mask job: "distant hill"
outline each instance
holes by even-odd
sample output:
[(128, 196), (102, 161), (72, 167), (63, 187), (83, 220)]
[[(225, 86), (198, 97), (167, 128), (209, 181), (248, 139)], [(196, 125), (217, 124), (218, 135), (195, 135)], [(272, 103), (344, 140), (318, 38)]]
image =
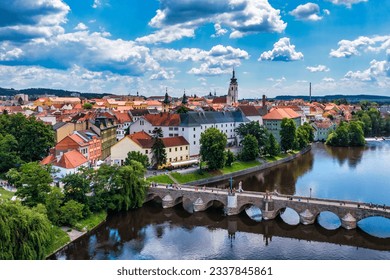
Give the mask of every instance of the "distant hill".
[(17, 94), (25, 94), (30, 95), (31, 99), (36, 98), (43, 95), (54, 95), (60, 97), (78, 96), (83, 97), (88, 99), (93, 98), (101, 98), (102, 96), (109, 95), (114, 95), (110, 93), (97, 94), (99, 93), (83, 93), (75, 91), (70, 91), (58, 89), (38, 88), (32, 88), (26, 89), (16, 90), (12, 88), (11, 89), (1, 88), (0, 86), (0, 96), (13, 96)]
[[(355, 103), (363, 100), (372, 102), (383, 103), (390, 103), (390, 96), (369, 95), (365, 94), (360, 94), (362, 95), (336, 95), (316, 96), (312, 96), (311, 99), (313, 101), (328, 102), (341, 99), (345, 99), (346, 100), (350, 103)], [(281, 95), (283, 96), (278, 96), (272, 99), (279, 100), (285, 100), (302, 99), (306, 101), (309, 101), (309, 96), (305, 95), (306, 96), (299, 96)]]

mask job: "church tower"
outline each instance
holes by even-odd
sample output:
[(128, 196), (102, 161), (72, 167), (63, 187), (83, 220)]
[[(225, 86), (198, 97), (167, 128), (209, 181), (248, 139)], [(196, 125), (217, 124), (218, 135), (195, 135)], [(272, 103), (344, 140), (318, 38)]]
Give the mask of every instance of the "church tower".
[(227, 98), (227, 104), (232, 105), (238, 102), (238, 85), (237, 80), (235, 76), (235, 71), (233, 68), (233, 74), (230, 83)]

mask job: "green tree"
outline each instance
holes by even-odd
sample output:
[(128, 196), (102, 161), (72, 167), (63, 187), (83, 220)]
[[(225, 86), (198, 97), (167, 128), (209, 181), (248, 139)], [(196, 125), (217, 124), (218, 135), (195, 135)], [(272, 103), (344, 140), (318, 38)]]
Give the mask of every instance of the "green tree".
[(337, 127), (335, 131), (330, 133), (326, 141), (326, 144), (329, 145), (334, 146), (345, 147), (349, 146), (350, 141), (349, 137), (349, 133), (348, 126), (345, 122), (341, 122), (339, 126)]
[(152, 161), (155, 167), (159, 167), (158, 166), (166, 163), (167, 157), (165, 149), (165, 146), (161, 138), (163, 137), (163, 133), (161, 128), (155, 128), (152, 133), (153, 135), (153, 144), (151, 150), (153, 154), (152, 159)]
[(54, 146), (55, 143), (54, 138), (54, 132), (51, 126), (47, 125), (33, 117), (27, 118), (23, 115), (19, 113), (17, 114), (4, 114), (0, 115), (0, 134), (4, 135), (7, 134), (11, 134), (16, 139), (18, 144), (17, 149), (18, 154), (21, 160), (28, 162), (40, 160), (45, 156), (46, 156), (50, 148)]
[(128, 152), (127, 157), (125, 160), (124, 165), (128, 165), (130, 164), (132, 160), (133, 160), (140, 162), (146, 169), (149, 165), (149, 160), (147, 155), (140, 153), (142, 152), (136, 151), (130, 151), (132, 152)]
[(91, 103), (85, 102), (87, 103), (84, 103), (82, 107), (83, 107), (83, 109), (89, 110), (93, 108), (93, 105)]
[(52, 227), (46, 216), (38, 212), (23, 206), (18, 203), (8, 202), (0, 203), (0, 259), (5, 260), (37, 260), (45, 258), (49, 247), (50, 247), (53, 241)]
[(58, 187), (52, 187), (46, 198), (46, 201), (45, 205), (47, 214), (47, 216), (51, 222), (55, 225), (60, 225), (61, 209), (61, 205), (63, 204), (64, 200), (64, 195)]
[(314, 129), (309, 123), (305, 122), (302, 126), (299, 126), (307, 132), (308, 136), (308, 140), (309, 142), (313, 142), (314, 140)]
[(348, 127), (349, 135), (349, 146), (364, 146), (366, 142), (365, 142), (363, 129), (364, 125), (362, 122), (359, 122), (354, 121), (350, 122)]
[(118, 210), (116, 211), (124, 210), (126, 211), (132, 208), (136, 208), (142, 206), (144, 202), (149, 184), (147, 182), (144, 178), (146, 170), (140, 162), (132, 160), (129, 165), (118, 167), (113, 175), (108, 200), (108, 208), (112, 210)]
[(279, 155), (280, 151), (280, 146), (278, 142), (276, 140), (273, 134), (271, 133), (270, 132), (268, 140), (268, 144), (267, 144), (265, 153), (270, 155), (271, 156), (275, 157), (275, 156)]
[(289, 150), (294, 148), (296, 139), (296, 127), (295, 122), (291, 119), (285, 118), (282, 120), (280, 133), (281, 141), (281, 147), (285, 152)]
[(200, 153), (202, 160), (207, 162), (209, 170), (215, 170), (224, 167), (226, 159), (225, 158), (225, 148), (227, 144), (227, 136), (215, 128), (208, 128), (201, 134), (200, 143)]
[(6, 172), (11, 168), (15, 167), (16, 165), (21, 163), (21, 160), (17, 153), (17, 150), (18, 144), (16, 140), (13, 136), (9, 134), (5, 134), (4, 137), (1, 133), (0, 136), (0, 173), (4, 173)]
[(67, 225), (72, 227), (76, 225), (77, 222), (83, 218), (83, 214), (84, 206), (83, 204), (73, 200), (68, 200), (64, 205), (60, 207), (60, 212), (61, 214), (60, 219), (60, 223), (64, 225)]
[(24, 205), (31, 207), (35, 206), (40, 203), (43, 204), (45, 203), (47, 194), (50, 190), (50, 185), (52, 182), (52, 178), (50, 172), (47, 168), (43, 167), (36, 162), (30, 162), (21, 166), (19, 171), (15, 169), (11, 169), (7, 172), (6, 176), (17, 188), (16, 195), (22, 199)]
[(176, 113), (180, 114), (184, 114), (188, 113), (189, 109), (186, 107), (182, 105), (182, 106), (179, 107), (176, 111)]
[(256, 139), (258, 143), (259, 149), (261, 152), (263, 149), (267, 144), (268, 138), (268, 134), (267, 130), (264, 126), (260, 126), (259, 122), (255, 121), (252, 121), (248, 123), (243, 123), (238, 126), (235, 130), (239, 136), (243, 139), (244, 139), (246, 135), (253, 135)]
[(255, 136), (249, 134), (245, 136), (242, 142), (243, 147), (242, 148), (241, 155), (241, 159), (245, 161), (251, 161), (256, 159), (259, 154), (259, 149), (257, 140), (255, 137)]
[(308, 130), (306, 129), (302, 126), (300, 126), (296, 131), (296, 146), (298, 149), (302, 149), (306, 147), (309, 143), (309, 140), (310, 136)]
[(230, 167), (234, 161), (234, 156), (233, 152), (232, 152), (229, 150), (226, 151), (226, 157), (225, 155), (226, 161), (225, 166)]

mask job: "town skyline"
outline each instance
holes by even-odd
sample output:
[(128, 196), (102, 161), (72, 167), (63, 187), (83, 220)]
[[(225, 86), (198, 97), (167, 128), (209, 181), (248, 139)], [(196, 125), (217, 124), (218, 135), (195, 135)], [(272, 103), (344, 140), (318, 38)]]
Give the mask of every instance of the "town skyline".
[(270, 98), (281, 95), (308, 95), (311, 81), (313, 95), (355, 94), (386, 95), (390, 88), (390, 35), (387, 29), (390, 3), (386, 2), (379, 5), (371, 0), (341, 0), (291, 1), (287, 2), (276, 0), (182, 1), (160, 0), (146, 2), (101, 0), (79, 1), (44, 0), (38, 3), (31, 1), (2, 2), (0, 8), (10, 17), (4, 17), (0, 23), (0, 86), (4, 88), (51, 88), (84, 92), (109, 93), (124, 95), (139, 93), (146, 96), (163, 95), (167, 89), (173, 97), (180, 97), (186, 91), (187, 95), (204, 95), (210, 92), (226, 96), (232, 70), (235, 69), (239, 85), (239, 99), (259, 98), (263, 94)]

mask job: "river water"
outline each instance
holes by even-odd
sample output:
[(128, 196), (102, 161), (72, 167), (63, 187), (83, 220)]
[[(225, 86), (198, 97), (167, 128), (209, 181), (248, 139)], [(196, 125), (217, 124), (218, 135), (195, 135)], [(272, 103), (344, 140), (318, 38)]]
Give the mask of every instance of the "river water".
[[(164, 259), (270, 259), (274, 260), (299, 259), (350, 259), (383, 259), (390, 260), (390, 220), (377, 217), (369, 218), (359, 222), (356, 230), (341, 229), (339, 220), (334, 214), (327, 212), (320, 214), (317, 223), (305, 226), (298, 223), (298, 214), (289, 209), (274, 221), (255, 221), (244, 212), (237, 216), (223, 216), (223, 209), (217, 206), (204, 212), (190, 214), (179, 205), (171, 209), (162, 209), (161, 204), (156, 201), (147, 203), (142, 208), (124, 213), (110, 215), (105, 223), (90, 233), (72, 243), (67, 247), (50, 258), (57, 259)], [(310, 152), (293, 161), (274, 168), (234, 179), (235, 187), (242, 180), (243, 190), (260, 191), (277, 191), (283, 194), (308, 196), (367, 202), (390, 205), (390, 141), (369, 141), (366, 148), (332, 148), (319, 143), (314, 144)], [(221, 182), (212, 186), (227, 187), (229, 182)], [(255, 209), (249, 213), (257, 216)]]

